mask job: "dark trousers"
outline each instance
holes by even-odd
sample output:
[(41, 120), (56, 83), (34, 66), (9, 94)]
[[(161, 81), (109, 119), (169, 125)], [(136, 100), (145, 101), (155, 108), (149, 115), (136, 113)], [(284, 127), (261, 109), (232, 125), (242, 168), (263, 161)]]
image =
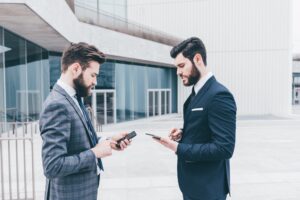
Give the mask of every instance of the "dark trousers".
[[(183, 195), (183, 200), (200, 200), (198, 199), (191, 198), (185, 195)], [(225, 196), (215, 199), (212, 200), (226, 200), (227, 194)]]

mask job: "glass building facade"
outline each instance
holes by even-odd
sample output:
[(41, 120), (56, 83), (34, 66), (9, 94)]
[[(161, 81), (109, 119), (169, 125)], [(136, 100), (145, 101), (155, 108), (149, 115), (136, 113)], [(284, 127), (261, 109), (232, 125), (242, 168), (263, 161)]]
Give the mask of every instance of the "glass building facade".
[(42, 103), (49, 93), (50, 84), (49, 77), (50, 77), (49, 68), (48, 52), (39, 46), (16, 35), (0, 27), (0, 43), (1, 47), (0, 56), (0, 75), (1, 79), (0, 86), (0, 93), (2, 97), (0, 103), (1, 121), (33, 121), (38, 120), (39, 114), (41, 110)]
[[(102, 124), (115, 123), (149, 117), (173, 113), (177, 113), (177, 80), (176, 69), (158, 66), (144, 65), (135, 63), (116, 61), (118, 60), (109, 60), (100, 66), (100, 72), (97, 78), (97, 84), (93, 94), (95, 97), (86, 98), (86, 103), (94, 107), (94, 112), (97, 116), (97, 121)], [(49, 57), (50, 63), (50, 72), (51, 88), (60, 76), (60, 64), (58, 55), (54, 56), (50, 53)], [(151, 112), (152, 108), (158, 112)], [(153, 95), (151, 91), (155, 91)], [(97, 101), (92, 104), (92, 101)], [(152, 95), (154, 99), (152, 102)]]
[[(91, 97), (85, 99), (86, 104), (89, 104), (95, 114), (95, 119), (98, 123), (103, 124), (115, 123), (177, 112), (177, 80), (176, 69), (159, 66), (150, 65), (114, 60), (109, 60), (101, 65), (100, 72), (97, 78), (97, 85)], [(0, 27), (0, 96), (1, 94), (0, 103), (1, 121), (33, 121), (38, 120), (43, 102), (60, 76), (61, 72), (61, 53), (53, 52), (49, 52), (41, 47), (15, 34)]]

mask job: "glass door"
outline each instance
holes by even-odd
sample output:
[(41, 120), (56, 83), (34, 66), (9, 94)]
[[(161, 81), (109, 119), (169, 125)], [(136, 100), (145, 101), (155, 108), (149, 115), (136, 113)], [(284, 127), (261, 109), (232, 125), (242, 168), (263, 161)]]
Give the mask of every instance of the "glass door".
[(103, 125), (106, 124), (116, 123), (116, 107), (115, 90), (93, 90), (92, 97), (92, 107), (94, 114), (94, 121), (95, 119), (94, 124), (99, 124), (99, 123)]
[(171, 89), (148, 89), (147, 94), (147, 116), (149, 117), (154, 116), (158, 116), (168, 114), (170, 114), (171, 108)]

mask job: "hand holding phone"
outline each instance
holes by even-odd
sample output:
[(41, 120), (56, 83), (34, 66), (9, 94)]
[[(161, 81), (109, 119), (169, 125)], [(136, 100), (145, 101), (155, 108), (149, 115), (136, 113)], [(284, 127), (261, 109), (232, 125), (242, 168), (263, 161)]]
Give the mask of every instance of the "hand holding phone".
[(120, 148), (120, 144), (123, 140), (128, 139), (129, 140), (136, 136), (137, 135), (135, 131), (133, 131), (131, 132), (124, 137), (118, 140), (117, 141), (116, 147), (119, 148)]
[(150, 136), (154, 139), (159, 140), (161, 139), (161, 137), (153, 134), (147, 133), (144, 134)]

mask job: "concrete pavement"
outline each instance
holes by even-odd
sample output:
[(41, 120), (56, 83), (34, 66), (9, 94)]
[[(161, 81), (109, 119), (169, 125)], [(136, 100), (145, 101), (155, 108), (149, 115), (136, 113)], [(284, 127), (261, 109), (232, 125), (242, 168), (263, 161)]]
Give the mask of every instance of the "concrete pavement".
[[(287, 118), (273, 117), (268, 117), (258, 120), (253, 119), (249, 120), (244, 119), (238, 120), (237, 127), (237, 139), (235, 152), (231, 162), (232, 186), (232, 197), (227, 199), (238, 200), (300, 200), (300, 118), (296, 115)], [(132, 141), (132, 146), (122, 153), (116, 153), (111, 157), (104, 160), (106, 171), (102, 178), (100, 193), (100, 199), (107, 200), (127, 199), (130, 200), (146, 200), (150, 199), (165, 200), (177, 200), (182, 199), (178, 186), (176, 176), (176, 156), (172, 152), (153, 141), (149, 137), (144, 135), (145, 132), (155, 133), (162, 136), (167, 134), (171, 127), (182, 127), (181, 116), (173, 115), (174, 116), (163, 117), (124, 123), (111, 126), (104, 127), (104, 132), (115, 132), (135, 130), (140, 134)]]
[[(232, 195), (228, 200), (300, 200), (300, 115), (296, 115), (300, 109), (293, 115), (285, 118), (268, 116), (257, 119), (253, 118), (240, 118), (237, 123), (237, 136), (235, 152), (231, 161), (231, 183)], [(105, 126), (104, 125), (102, 135), (108, 136), (115, 133), (134, 130), (138, 133), (138, 137), (134, 138), (131, 146), (123, 152), (114, 152), (113, 156), (103, 159), (105, 171), (101, 177), (101, 185), (99, 191), (99, 200), (178, 200), (182, 199), (180, 191), (178, 187), (176, 173), (176, 155), (170, 151), (154, 141), (149, 137), (144, 135), (145, 132), (153, 133), (162, 136), (166, 136), (172, 127), (182, 127), (182, 116), (178, 115), (168, 115), (170, 116), (159, 117), (128, 122)], [(35, 163), (36, 196), (38, 200), (43, 199), (45, 180), (43, 174), (40, 155), (41, 147), (41, 139), (39, 135), (35, 135), (34, 141)]]

